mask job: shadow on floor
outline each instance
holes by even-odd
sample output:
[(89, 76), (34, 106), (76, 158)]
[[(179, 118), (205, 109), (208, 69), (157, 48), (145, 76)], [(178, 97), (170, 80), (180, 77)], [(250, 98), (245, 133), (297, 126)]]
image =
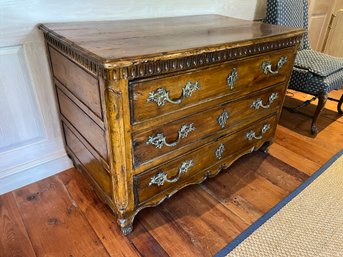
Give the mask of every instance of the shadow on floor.
[[(304, 107), (299, 109), (299, 112), (295, 113), (288, 110), (284, 108), (281, 115), (280, 119), (279, 124), (285, 127), (302, 135), (309, 137), (314, 137), (311, 133), (311, 128), (312, 118), (316, 108), (317, 104), (317, 99), (310, 104)], [(337, 108), (337, 103), (332, 101), (328, 100), (327, 105), (331, 105), (329, 110), (326, 106), (321, 113), (317, 121), (317, 125), (319, 133), (334, 122), (339, 120), (342, 116), (336, 111), (330, 110), (333, 105)], [(303, 103), (303, 101), (287, 95), (283, 106), (291, 107), (292, 108), (298, 106)]]

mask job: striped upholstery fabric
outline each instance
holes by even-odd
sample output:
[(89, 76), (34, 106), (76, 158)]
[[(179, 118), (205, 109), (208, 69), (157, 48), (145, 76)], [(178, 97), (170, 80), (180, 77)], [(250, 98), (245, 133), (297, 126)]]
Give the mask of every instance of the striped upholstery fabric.
[[(320, 53), (310, 48), (307, 32), (303, 38), (301, 45), (296, 58), (289, 86), (290, 89), (292, 89), (314, 95), (317, 95), (321, 93), (327, 93), (335, 89), (339, 89), (343, 84), (343, 59)], [(308, 29), (308, 0), (267, 0), (267, 12), (265, 22), (273, 24), (283, 25), (293, 27), (300, 27)]]

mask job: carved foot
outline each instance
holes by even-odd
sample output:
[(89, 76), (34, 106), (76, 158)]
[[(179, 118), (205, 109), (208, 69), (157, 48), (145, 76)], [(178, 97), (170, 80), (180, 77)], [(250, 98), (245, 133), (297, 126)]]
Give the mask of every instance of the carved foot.
[(259, 149), (259, 151), (261, 151), (265, 153), (268, 153), (270, 144), (270, 142), (265, 142)]
[(124, 235), (126, 236), (132, 232), (133, 228), (132, 224), (130, 224), (124, 227), (121, 227), (121, 230), (123, 234)]
[(311, 131), (312, 135), (316, 136), (318, 132), (317, 125), (316, 127), (317, 120), (324, 107), (326, 102), (327, 102), (328, 96), (329, 95), (325, 92), (318, 94), (318, 104), (314, 114), (311, 127)]
[(128, 215), (127, 217), (118, 219), (118, 223), (120, 227), (122, 232), (125, 236), (131, 233), (133, 229), (133, 220), (134, 216)]
[(316, 125), (314, 124), (312, 124), (311, 129), (311, 134), (313, 135), (317, 135), (318, 134), (318, 130)]
[(259, 149), (264, 153), (269, 153), (269, 147), (268, 147), (264, 149)]
[(342, 105), (343, 103), (343, 93), (339, 101), (337, 106), (337, 110), (340, 115), (343, 115)]

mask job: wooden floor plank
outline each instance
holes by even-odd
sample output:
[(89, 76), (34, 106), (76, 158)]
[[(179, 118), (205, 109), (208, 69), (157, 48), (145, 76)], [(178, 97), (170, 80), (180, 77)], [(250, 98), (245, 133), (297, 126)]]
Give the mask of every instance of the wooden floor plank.
[(168, 256), (164, 250), (140, 222), (135, 222), (135, 230), (127, 237), (123, 236), (119, 228), (116, 223), (114, 215), (110, 211), (99, 199), (92, 188), (85, 179), (82, 174), (74, 169), (71, 169), (58, 175), (65, 185), (74, 201), (76, 201), (100, 239), (106, 248), (110, 255), (115, 256)]
[[(251, 177), (244, 179), (248, 179), (245, 187), (242, 187), (237, 191), (233, 194), (243, 198), (252, 205), (258, 210), (265, 212), (272, 208), (278, 202), (288, 193), (262, 178), (258, 178), (257, 174), (252, 174)], [(231, 194), (228, 194), (224, 199), (224, 200), (232, 198)], [(217, 192), (212, 185), (213, 195), (217, 195)], [(266, 183), (268, 183), (268, 187), (265, 186)]]
[[(330, 119), (332, 123), (332, 121), (343, 123), (343, 116), (338, 114), (337, 109), (337, 102), (329, 100), (328, 100), (321, 114), (320, 113), (320, 117), (324, 117)], [(294, 107), (299, 105), (305, 101), (309, 100), (313, 98), (313, 96), (292, 90), (289, 90), (286, 98), (285, 105), (285, 106), (289, 106)], [(303, 108), (302, 108), (298, 110), (310, 116), (314, 116), (312, 115), (314, 114), (318, 101), (318, 100), (314, 101), (309, 105)], [(339, 89), (341, 90), (335, 90), (331, 92), (330, 91), (329, 97), (331, 97), (335, 99), (340, 99), (340, 97), (343, 93), (343, 89)]]
[(57, 176), (53, 176), (20, 189), (13, 192), (16, 200), (17, 205), (37, 256), (109, 256), (101, 242), (82, 214), (77, 205), (69, 196), (63, 184)]
[(250, 224), (271, 208), (303, 182), (309, 176), (300, 172), (280, 161), (275, 162), (273, 158), (263, 153), (256, 152), (250, 155), (245, 156), (241, 158), (228, 169), (220, 174), (217, 178), (204, 182), (203, 187), (215, 198), (238, 216)]
[[(171, 201), (163, 205), (161, 209), (165, 215), (169, 215), (173, 219), (176, 215), (176, 221), (186, 232), (191, 239), (194, 245), (197, 245), (198, 249), (201, 249), (203, 256), (212, 256), (227, 244), (228, 240), (230, 241), (236, 237), (243, 230), (248, 227), (248, 224), (244, 222), (241, 218), (237, 216), (230, 210), (224, 206), (199, 186), (195, 186), (190, 188), (189, 192), (186, 191), (181, 193), (177, 201)], [(178, 204), (182, 200), (184, 204), (182, 207)]]
[(135, 230), (130, 234), (128, 236), (129, 239), (142, 256), (158, 256), (165, 257), (169, 256), (166, 251), (162, 248), (158, 241), (156, 240), (139, 220), (135, 220), (134, 224)]
[(254, 222), (264, 214), (264, 212), (248, 201), (243, 197), (237, 194), (233, 194), (227, 199), (223, 200), (225, 204), (226, 207), (230, 210), (237, 216), (241, 218), (244, 222), (248, 224), (252, 224)]
[[(335, 141), (335, 145), (338, 146), (335, 150), (332, 142), (319, 142), (319, 137), (316, 141), (312, 140), (304, 139), (302, 135), (300, 135), (295, 132), (290, 133), (289, 130), (284, 127), (280, 126), (277, 130), (276, 137), (278, 144), (283, 146), (296, 153), (316, 163), (321, 166), (332, 157), (335, 153), (339, 151), (338, 147), (340, 147), (341, 144)], [(331, 141), (329, 138), (327, 141)]]
[[(258, 208), (252, 203), (237, 193), (244, 188), (248, 187), (249, 191), (250, 189), (249, 184), (254, 176), (254, 171), (248, 168), (249, 167), (239, 169), (233, 168), (238, 164), (234, 162), (234, 165), (230, 168), (221, 172), (216, 178), (206, 180), (201, 186), (219, 202), (225, 206), (237, 216), (241, 218), (245, 223), (250, 224), (258, 218), (263, 215), (264, 212)], [(244, 157), (237, 161), (244, 163)]]
[[(275, 194), (279, 193), (279, 191), (290, 192), (291, 192), (307, 179), (309, 176), (303, 173), (299, 173), (298, 177), (297, 174), (293, 174), (289, 171), (286, 169), (282, 169), (281, 167), (277, 168), (274, 167), (272, 163), (266, 161), (265, 165), (261, 166), (256, 172), (257, 177), (260, 176), (262, 177), (270, 183), (271, 183), (277, 187), (274, 187), (280, 189)], [(274, 186), (273, 188), (269, 185), (265, 187), (267, 191), (273, 190)], [(261, 186), (266, 183), (268, 182), (264, 182), (261, 178), (260, 180)], [(257, 178), (256, 181), (260, 181)], [(271, 157), (271, 161), (273, 160)]]
[(36, 256), (32, 246), (26, 230), (12, 194), (13, 193), (8, 193), (0, 196), (0, 256), (7, 257), (15, 257), (19, 256), (24, 257), (32, 257)]
[[(163, 248), (169, 256), (203, 256), (201, 250), (197, 248), (189, 237), (185, 232), (182, 227), (179, 226), (174, 219), (172, 219), (164, 214), (160, 209), (153, 208), (149, 208), (143, 210), (137, 215), (136, 220), (143, 225), (146, 229), (153, 237)], [(133, 236), (137, 238), (137, 231), (133, 230)]]
[(82, 175), (82, 174), (74, 169), (71, 169), (58, 175), (59, 177), (66, 187), (71, 197), (77, 204), (80, 209), (105, 247), (111, 256), (139, 256), (138, 252), (128, 239), (124, 236), (122, 234), (117, 224), (114, 216), (110, 211), (100, 200), (96, 195), (94, 191)]
[(296, 153), (281, 145), (276, 142), (270, 146), (269, 150), (269, 154), (282, 161), (299, 170), (308, 175), (311, 175), (317, 170), (321, 167), (321, 165), (311, 160), (310, 160), (302, 155)]
[[(285, 128), (289, 129), (290, 134), (295, 134), (300, 137), (305, 136), (301, 138), (306, 142), (318, 143), (325, 147), (331, 142), (342, 135), (342, 130), (343, 124), (338, 122), (333, 121), (324, 117), (320, 117), (317, 123), (320, 133), (315, 137), (310, 133), (310, 129), (312, 121), (312, 118), (303, 115), (298, 113), (292, 113), (286, 110), (283, 110), (281, 116), (280, 125)], [(327, 138), (325, 137), (329, 132), (332, 137)], [(326, 144), (323, 144), (324, 139), (327, 139)]]
[[(173, 199), (168, 199), (167, 202), (163, 203), (157, 211), (162, 214), (158, 216), (165, 217), (162, 223), (156, 225), (154, 215), (145, 217), (144, 224), (148, 224), (150, 233), (157, 239), (155, 236), (161, 236), (154, 231), (158, 231), (165, 230), (164, 236), (169, 238), (162, 241), (175, 242), (174, 237), (178, 237), (179, 245), (186, 250), (181, 254), (178, 250), (180, 246), (172, 244), (162, 245), (166, 250), (170, 256), (188, 256), (191, 252), (192, 256), (212, 256), (223, 247), (225, 246), (227, 242), (237, 236), (247, 225), (244, 221), (234, 214), (220, 203), (219, 203), (210, 195), (199, 186), (193, 186), (181, 191), (174, 195)], [(194, 248), (198, 250), (195, 255), (186, 248)], [(174, 227), (175, 232), (169, 230)], [(153, 209), (151, 212), (155, 212)]]

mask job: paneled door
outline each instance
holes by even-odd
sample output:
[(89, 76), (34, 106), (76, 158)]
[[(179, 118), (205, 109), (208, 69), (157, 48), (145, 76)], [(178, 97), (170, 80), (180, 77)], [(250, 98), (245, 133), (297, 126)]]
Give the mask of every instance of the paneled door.
[(336, 16), (333, 21), (331, 30), (329, 33), (326, 45), (325, 46), (324, 52), (328, 54), (336, 56), (343, 57), (343, 0), (336, 0), (335, 3), (334, 7), (332, 11)]
[[(323, 45), (332, 13), (333, 13), (342, 8), (343, 8), (343, 0), (309, 0), (309, 37), (310, 43), (312, 48), (318, 51), (323, 51)], [(329, 36), (324, 52), (332, 55), (339, 56), (343, 56), (343, 28), (343, 13), (339, 13), (335, 19), (331, 30)]]

